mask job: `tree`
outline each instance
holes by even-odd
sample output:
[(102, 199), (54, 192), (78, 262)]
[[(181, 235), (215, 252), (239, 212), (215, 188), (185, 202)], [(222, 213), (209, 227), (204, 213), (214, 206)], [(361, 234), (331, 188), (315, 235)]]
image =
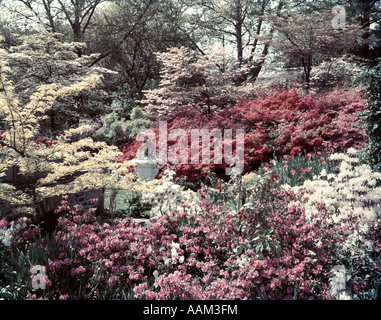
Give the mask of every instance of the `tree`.
[(91, 126), (83, 125), (66, 131), (54, 140), (48, 140), (42, 137), (36, 138), (39, 126), (39, 119), (46, 116), (47, 112), (51, 109), (58, 98), (72, 97), (78, 95), (83, 91), (95, 88), (100, 83), (101, 75), (90, 75), (82, 81), (77, 81), (65, 86), (58, 86), (54, 83), (41, 85), (35, 88), (28, 102), (24, 103), (17, 97), (17, 93), (7, 76), (13, 71), (1, 60), (0, 69), (0, 79), (1, 127), (5, 130), (0, 141), (0, 176), (4, 176), (4, 171), (11, 166), (17, 166), (20, 172), (26, 179), (22, 188), (18, 190), (12, 185), (0, 182), (0, 202), (13, 207), (15, 212), (24, 215), (32, 215), (32, 218), (41, 213), (38, 208), (41, 201), (49, 197), (74, 193), (85, 190), (103, 188), (111, 181), (127, 170), (126, 166), (114, 161), (121, 155), (117, 147), (112, 147), (103, 142), (96, 142), (85, 133), (91, 131)]
[(244, 51), (254, 40), (252, 32), (254, 27), (258, 22), (257, 33), (259, 36), (261, 29), (265, 10), (269, 8), (270, 0), (251, 1), (247, 0), (226, 0), (222, 1), (208, 0), (195, 1), (196, 10), (193, 14), (193, 23), (205, 30), (207, 35), (211, 35), (214, 41), (218, 39), (228, 42), (234, 43), (235, 47), (236, 57), (239, 63), (242, 63), (244, 58)]
[(180, 2), (171, 0), (159, 1), (140, 1), (121, 1), (110, 4), (96, 14), (87, 34), (87, 41), (89, 49), (93, 52), (101, 52), (99, 58), (94, 60), (92, 64), (104, 66), (118, 72), (120, 87), (119, 93), (124, 100), (133, 98), (141, 99), (143, 95), (143, 90), (154, 87), (158, 81), (159, 66), (155, 58), (154, 52), (164, 52), (167, 48), (177, 46), (196, 47), (197, 39), (190, 35), (190, 31), (185, 28), (186, 18), (185, 10), (189, 7)]
[(381, 10), (381, 2), (378, 0), (347, 0), (349, 6), (347, 8), (347, 16), (352, 18), (351, 22), (360, 24), (363, 30), (362, 37), (363, 41), (359, 47), (354, 51), (359, 57), (370, 60), (369, 63), (370, 66), (377, 64), (376, 60), (380, 53), (380, 38), (381, 40), (380, 32)]
[(98, 55), (77, 55), (77, 51), (85, 48), (85, 43), (72, 42), (66, 43), (62, 41), (62, 35), (49, 32), (43, 29), (33, 34), (19, 37), (20, 45), (11, 47), (8, 51), (1, 53), (1, 57), (13, 71), (9, 76), (17, 93), (21, 103), (26, 103), (37, 86), (53, 84), (60, 88), (82, 81), (92, 74), (103, 75), (103, 86), (99, 86), (91, 91), (84, 90), (72, 97), (66, 95), (64, 101), (58, 97), (48, 112), (49, 120), (44, 120), (44, 126), (55, 133), (69, 125), (74, 125), (85, 119), (90, 119), (108, 112), (107, 100), (110, 99), (103, 89), (112, 81), (113, 72), (104, 68), (88, 66)]
[(334, 0), (325, 0), (311, 3), (308, 5), (314, 10), (320, 10), (323, 8), (327, 9), (327, 8), (331, 9), (335, 6), (338, 5), (342, 6), (345, 11), (345, 24), (356, 24), (360, 26), (363, 31), (360, 39), (364, 39), (356, 49), (352, 53), (362, 59), (366, 59), (369, 66), (373, 66), (377, 64), (377, 59), (380, 55), (380, 39), (381, 37), (380, 32), (381, 10), (381, 4), (380, 0), (348, 0), (344, 1)]
[(161, 78), (158, 88), (144, 91), (145, 97), (139, 102), (145, 105), (144, 110), (149, 117), (170, 120), (183, 106), (191, 106), (194, 112), (208, 116), (225, 108), (234, 104), (236, 99), (243, 98), (242, 93), (234, 84), (236, 79), (240, 79), (247, 70), (243, 65), (239, 66), (238, 64), (226, 59), (226, 53), (224, 48), (216, 48), (207, 54), (201, 55), (194, 54), (187, 48), (183, 47), (177, 48), (169, 48), (166, 52), (160, 52), (156, 53), (157, 58), (160, 62), (162, 67), (160, 73)]
[(334, 29), (331, 24), (331, 17), (319, 12), (310, 12), (305, 14), (290, 12), (282, 17), (274, 16), (272, 19), (274, 28), (280, 37), (273, 43), (275, 49), (280, 51), (282, 55), (290, 60), (299, 62), (303, 69), (305, 83), (309, 88), (312, 67), (318, 63), (330, 58), (338, 57), (347, 53), (357, 45), (357, 40), (361, 35), (361, 28), (357, 25), (348, 25), (343, 29)]
[(212, 42), (221, 41), (223, 46), (230, 47), (230, 42), (235, 48), (236, 58), (239, 64), (251, 64), (246, 75), (242, 75), (241, 84), (248, 80), (254, 83), (262, 69), (265, 60), (269, 52), (274, 31), (272, 29), (268, 18), (270, 14), (280, 15), (286, 4), (283, 0), (276, 1), (272, 0), (226, 0), (222, 1), (212, 0), (200, 0), (195, 2), (196, 10), (192, 19), (194, 25), (198, 25), (201, 29), (206, 30), (206, 34)]
[[(46, 28), (54, 32), (63, 32), (65, 22), (71, 30), (71, 39), (78, 42), (83, 40), (84, 35), (91, 22), (96, 10), (104, 0), (20, 0), (11, 0), (6, 3), (8, 10), (22, 16), (23, 18), (33, 22), (39, 24), (41, 28)], [(15, 7), (16, 2), (23, 4), (23, 8)], [(77, 52), (81, 55), (81, 50)]]

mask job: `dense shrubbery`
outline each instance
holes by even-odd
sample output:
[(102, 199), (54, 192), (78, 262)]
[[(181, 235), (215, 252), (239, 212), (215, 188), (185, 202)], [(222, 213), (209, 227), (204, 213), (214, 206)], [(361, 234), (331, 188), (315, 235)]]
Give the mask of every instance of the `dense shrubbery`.
[[(245, 130), (245, 173), (257, 168), (262, 162), (269, 160), (274, 156), (293, 155), (303, 152), (310, 153), (323, 150), (342, 151), (352, 147), (359, 148), (363, 147), (366, 141), (366, 136), (358, 115), (364, 108), (365, 99), (361, 97), (362, 93), (354, 89), (348, 90), (334, 90), (321, 97), (311, 95), (303, 96), (292, 90), (259, 97), (254, 100), (242, 101), (235, 106), (215, 114), (211, 118), (195, 112), (190, 108), (183, 108), (181, 113), (177, 110), (177, 117), (168, 123), (168, 132), (174, 129), (183, 129), (187, 130), (190, 142), (190, 129), (205, 128), (211, 130), (215, 128), (222, 130), (226, 128)], [(168, 165), (168, 167), (175, 170), (178, 177), (187, 176), (190, 181), (195, 181), (205, 177), (210, 170), (220, 172), (225, 168), (226, 164), (217, 165), (212, 162), (209, 166), (201, 165), (201, 160), (199, 165), (188, 164)], [(130, 160), (135, 157), (140, 143), (136, 140), (132, 144), (120, 146), (124, 155), (123, 159)], [(210, 157), (213, 161), (213, 149)], [(158, 127), (155, 131), (158, 138)]]
[[(276, 176), (277, 169), (268, 165), (263, 173), (246, 175), (243, 180), (237, 177), (228, 184), (215, 179), (215, 185), (200, 190), (199, 212), (192, 212), (187, 203), (156, 218), (150, 227), (144, 228), (128, 218), (105, 223), (97, 219), (93, 211), (70, 206), (64, 201), (56, 213), (59, 217), (58, 230), (54, 236), (41, 238), (37, 241), (27, 243), (25, 258), (29, 263), (47, 265), (46, 289), (24, 292), (29, 298), (66, 299), (309, 299), (333, 299), (337, 297), (331, 283), (334, 266), (344, 266), (346, 270), (346, 292), (341, 292), (341, 298), (373, 299), (377, 297), (377, 288), (380, 282), (380, 216), (362, 216), (359, 212), (377, 211), (377, 202), (369, 201), (364, 205), (353, 204), (357, 211), (353, 213), (343, 211), (340, 219), (336, 219), (337, 213), (325, 201), (326, 197), (317, 190), (307, 187), (308, 177), (301, 176), (305, 186), (297, 190), (275, 187), (281, 183)], [(347, 175), (345, 167), (348, 159), (357, 160), (351, 156), (337, 155), (323, 165), (320, 157), (306, 160), (315, 172), (317, 166), (324, 169), (330, 167), (330, 162), (341, 163), (336, 180), (324, 180), (326, 192), (333, 194), (332, 190), (340, 185), (343, 190), (351, 184), (351, 180), (338, 182), (340, 175)], [(369, 186), (362, 191), (370, 199), (380, 199), (374, 194), (378, 191)], [(6, 271), (10, 273), (17, 267), (18, 260), (8, 259)], [(365, 173), (362, 177), (370, 182), (381, 177)], [(27, 267), (20, 278), (27, 283), (30, 274)], [(36, 236), (36, 230), (22, 233), (24, 238)], [(362, 185), (355, 174), (350, 179), (357, 181), (359, 189)], [(294, 164), (290, 158), (283, 166)]]
[(379, 58), (378, 64), (369, 70), (365, 68), (362, 71), (358, 79), (366, 84), (368, 97), (367, 106), (361, 116), (361, 118), (364, 122), (369, 142), (366, 147), (364, 154), (366, 161), (371, 164), (374, 170), (381, 172), (381, 143), (380, 139), (381, 135), (380, 120), (380, 114), (381, 101), (380, 97), (381, 87), (381, 61)]
[[(0, 236), (2, 251), (1, 297), (8, 299), (277, 299), (375, 299), (379, 297), (378, 288), (381, 282), (380, 261), (380, 191), (377, 184), (381, 177), (367, 166), (360, 164), (355, 154), (366, 142), (366, 137), (357, 114), (364, 110), (364, 100), (358, 91), (352, 89), (345, 91), (333, 91), (321, 97), (300, 95), (294, 91), (286, 91), (241, 102), (235, 106), (210, 116), (203, 116), (186, 107), (176, 111), (176, 117), (168, 123), (168, 131), (179, 128), (189, 130), (196, 128), (245, 129), (245, 175), (233, 177), (229, 182), (220, 175), (227, 165), (163, 165), (161, 169), (174, 169), (152, 185), (146, 185), (138, 204), (151, 211), (151, 223), (144, 227), (134, 221), (132, 211), (130, 217), (111, 219), (98, 216), (91, 210), (83, 210), (80, 206), (70, 207), (66, 201), (55, 211), (58, 217), (58, 229), (52, 234), (43, 234), (28, 220), (20, 220), (18, 224), (1, 221)], [(45, 289), (34, 290), (30, 284), (36, 276), (30, 269), (37, 265), (46, 266)], [(117, 161), (121, 162), (135, 158), (140, 143), (136, 138), (132, 143), (122, 145), (123, 156)], [(345, 290), (335, 287), (335, 268), (345, 268)], [(198, 194), (177, 184), (185, 185), (184, 176)], [(336, 153), (347, 149), (348, 155)], [(153, 130), (158, 134), (158, 126)]]
[[(359, 66), (371, 62), (346, 53), (369, 55), (368, 35), (364, 34), (359, 49), (360, 23), (336, 29), (324, 12), (328, 7), (300, 4), (293, 9), (283, 0), (276, 5), (271, 1), (211, 1), (194, 5), (177, 1), (157, 5), (152, 1), (106, 4), (95, 11), (100, 1), (84, 6), (77, 1), (59, 1), (59, 8), (47, 4), (41, 11), (31, 3), (24, 3), (41, 24), (48, 21), (55, 34), (45, 29), (18, 37), (8, 34), (5, 40), (0, 36), (0, 151), (0, 299), (291, 299), (379, 299), (381, 284), (381, 214), (380, 65), (371, 68)], [(151, 157), (162, 158), (159, 176), (147, 183), (140, 173), (138, 180), (131, 160), (139, 157), (138, 166)], [(158, 153), (139, 150), (150, 138), (138, 135), (144, 129), (156, 138)], [(361, 25), (369, 25), (378, 12), (373, 5), (365, 9)], [(97, 26), (105, 26), (102, 42), (110, 44), (98, 52)], [(70, 20), (76, 42), (67, 41), (64, 19)], [(230, 40), (236, 41), (236, 59), (225, 49), (232, 48)], [(190, 21), (196, 22), (193, 34), (186, 34)], [(210, 163), (203, 163), (203, 151), (210, 152)], [(209, 36), (214, 49), (205, 47), (204, 39)], [(351, 82), (357, 73), (364, 86)], [(191, 138), (198, 131), (199, 144)], [(192, 151), (201, 146), (198, 157)]]

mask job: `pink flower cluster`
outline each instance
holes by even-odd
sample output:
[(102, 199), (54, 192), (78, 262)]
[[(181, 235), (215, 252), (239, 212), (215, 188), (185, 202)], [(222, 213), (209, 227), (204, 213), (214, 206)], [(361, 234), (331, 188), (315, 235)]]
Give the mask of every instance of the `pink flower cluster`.
[[(269, 199), (254, 203), (254, 207), (237, 213), (221, 206), (217, 206), (205, 200), (200, 204), (201, 210), (200, 214), (190, 213), (186, 209), (169, 212), (155, 221), (147, 228), (137, 225), (131, 219), (115, 220), (111, 223), (100, 223), (91, 212), (79, 208), (67, 210), (65, 200), (58, 210), (60, 229), (56, 235), (54, 244), (46, 242), (46, 249), (50, 258), (48, 270), (52, 284), (44, 293), (47, 298), (78, 297), (82, 299), (97, 299), (101, 297), (112, 297), (112, 293), (122, 289), (126, 292), (133, 292), (135, 298), (142, 299), (294, 299), (329, 299), (328, 285), (329, 281), (329, 272), (334, 265), (340, 263), (350, 266), (357, 264), (353, 257), (348, 257), (340, 244), (346, 233), (346, 226), (334, 229), (326, 223), (329, 213), (322, 207), (309, 221), (300, 206), (292, 205), (293, 201), (303, 196), (284, 191), (270, 190)], [(359, 267), (355, 274), (358, 284), (365, 281), (364, 270)], [(366, 272), (378, 272), (372, 264), (368, 263)], [(355, 220), (348, 226), (355, 227)]]
[(9, 223), (5, 220), (0, 220), (0, 229), (5, 228), (8, 224)]

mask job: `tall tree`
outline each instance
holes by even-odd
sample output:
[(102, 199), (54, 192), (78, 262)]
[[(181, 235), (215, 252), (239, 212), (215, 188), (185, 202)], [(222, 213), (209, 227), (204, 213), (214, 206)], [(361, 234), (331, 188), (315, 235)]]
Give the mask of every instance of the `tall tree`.
[(236, 57), (240, 64), (244, 61), (244, 49), (250, 44), (251, 34), (259, 13), (263, 15), (271, 0), (250, 1), (252, 0), (225, 0), (221, 1), (213, 0), (199, 0), (194, 2), (195, 6), (193, 23), (198, 25), (200, 28), (205, 29), (208, 35), (213, 35), (212, 39), (222, 39), (235, 45)]
[(377, 0), (347, 0), (349, 5), (347, 8), (348, 14), (351, 18), (352, 22), (360, 24), (364, 31), (362, 36), (363, 42), (361, 46), (354, 52), (359, 56), (363, 58), (368, 59), (370, 64), (374, 66), (376, 58), (380, 55), (381, 41), (380, 29), (381, 15), (381, 1)]
[(339, 0), (321, 0), (314, 2), (309, 2), (307, 7), (309, 8), (310, 12), (323, 11), (331, 11), (334, 6), (341, 5), (346, 16), (343, 16), (345, 24), (357, 24), (361, 26), (363, 30), (363, 33), (361, 37), (363, 40), (362, 44), (352, 53), (356, 54), (359, 58), (367, 59), (370, 65), (374, 65), (378, 62), (375, 61), (378, 56), (380, 56), (380, 48), (381, 46), (380, 41), (381, 37), (380, 33), (381, 11), (381, 0), (347, 0), (343, 1)]
[(280, 51), (283, 56), (295, 62), (299, 62), (303, 69), (304, 75), (304, 79), (308, 88), (311, 78), (311, 73), (312, 67), (318, 63), (330, 58), (340, 56), (348, 52), (357, 46), (357, 39), (361, 36), (362, 32), (361, 27), (357, 25), (348, 25), (343, 29), (336, 29), (332, 27), (331, 20), (331, 16), (321, 12), (305, 12), (307, 13), (298, 12), (296, 13), (291, 11), (282, 17), (274, 16), (272, 20), (274, 29), (276, 30), (279, 36), (274, 43), (274, 48)]
[(97, 59), (93, 60), (92, 65), (101, 65), (119, 72), (120, 85), (126, 98), (142, 98), (142, 91), (153, 86), (158, 82), (159, 65), (155, 58), (154, 52), (162, 52), (172, 46), (184, 46), (196, 48), (198, 39), (191, 35), (191, 31), (185, 27), (185, 12), (189, 6), (171, 0), (161, 1), (138, 1), (118, 2), (111, 4), (97, 14), (88, 32), (87, 41), (90, 50), (102, 53)]
[[(71, 29), (71, 40), (76, 41), (82, 41), (85, 33), (89, 26), (94, 16), (96, 10), (104, 0), (7, 0), (7, 6), (10, 12), (14, 12), (20, 15), (24, 18), (33, 21), (43, 27), (50, 29), (53, 32), (62, 32), (62, 29), (65, 24)], [(23, 4), (23, 10), (19, 7), (14, 6), (15, 3), (19, 3)]]
[(260, 72), (270, 47), (273, 34), (268, 17), (271, 14), (279, 15), (285, 5), (285, 1), (281, 0), (225, 0), (221, 1), (215, 0), (199, 0), (195, 2), (194, 24), (205, 30), (209, 36), (214, 42), (220, 38), (227, 47), (231, 44), (235, 47), (236, 58), (240, 65), (247, 63), (251, 63), (252, 67), (246, 75), (240, 80), (243, 82), (249, 79), (254, 82)]

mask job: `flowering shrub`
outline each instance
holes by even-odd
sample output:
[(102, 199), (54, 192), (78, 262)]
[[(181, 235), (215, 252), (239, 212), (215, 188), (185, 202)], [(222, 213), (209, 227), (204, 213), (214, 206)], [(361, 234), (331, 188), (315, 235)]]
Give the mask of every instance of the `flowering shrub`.
[(311, 80), (315, 86), (319, 88), (343, 86), (350, 84), (354, 80), (356, 75), (361, 71), (359, 64), (352, 61), (353, 60), (348, 54), (339, 58), (332, 58), (328, 61), (323, 61), (318, 65), (312, 68), (311, 72), (312, 74)]
[[(327, 221), (341, 227), (345, 227), (345, 222), (350, 217), (354, 216), (357, 220), (359, 224), (358, 228), (349, 228), (354, 232), (348, 232), (343, 245), (350, 249), (354, 248), (358, 242), (363, 242), (370, 250), (373, 245), (372, 241), (365, 241), (363, 234), (367, 234), (369, 226), (368, 223), (375, 221), (381, 217), (381, 208), (380, 204), (381, 192), (381, 187), (377, 187), (377, 181), (381, 179), (381, 174), (377, 172), (372, 172), (368, 165), (359, 164), (359, 160), (356, 156), (357, 152), (355, 149), (349, 149), (347, 154), (343, 154), (337, 153), (330, 156), (330, 159), (340, 161), (339, 171), (337, 175), (333, 173), (329, 174), (324, 170), (313, 180), (305, 180), (302, 186), (292, 188), (296, 191), (300, 189), (307, 191), (308, 200), (303, 203), (307, 216), (311, 216), (316, 211), (316, 207), (323, 203), (326, 210), (331, 212), (331, 217)], [(321, 176), (326, 176), (325, 180), (319, 179)]]
[(165, 170), (160, 179), (147, 182), (136, 182), (129, 185), (130, 190), (117, 189), (115, 190), (107, 190), (106, 194), (108, 199), (106, 207), (107, 207), (107, 216), (116, 217), (134, 217), (132, 218), (147, 217), (156, 218), (174, 209), (178, 209), (182, 205), (188, 206), (193, 210), (198, 211), (197, 204), (199, 200), (198, 194), (190, 189), (186, 189), (179, 184), (174, 182), (173, 178), (176, 173), (173, 171)]
[(270, 149), (281, 155), (288, 154), (293, 155), (303, 151), (308, 153), (325, 149), (343, 150), (350, 147), (362, 147), (366, 138), (357, 115), (363, 109), (364, 101), (360, 93), (352, 89), (347, 91), (333, 91), (319, 98), (313, 95), (302, 97), (294, 92), (284, 92), (273, 97), (267, 97), (257, 102), (249, 102), (248, 106), (244, 105), (239, 109), (249, 123), (260, 125), (266, 128), (266, 142)]
[(31, 224), (31, 219), (24, 217), (16, 221), (12, 221), (8, 222), (5, 220), (0, 220), (0, 238), (2, 245), (6, 247), (13, 248), (23, 243), (23, 241), (29, 239), (33, 239), (37, 236), (39, 232), (39, 228), (38, 228)]
[[(360, 92), (353, 89), (348, 90), (334, 90), (321, 97), (311, 95), (303, 97), (294, 91), (286, 91), (258, 98), (254, 100), (242, 101), (235, 106), (208, 117), (192, 112), (192, 108), (182, 108), (177, 117), (168, 123), (168, 132), (174, 129), (184, 129), (189, 135), (190, 129), (244, 129), (245, 133), (244, 146), (245, 150), (244, 159), (244, 171), (249, 172), (259, 167), (261, 163), (270, 159), (274, 156), (295, 155), (302, 152), (311, 153), (323, 150), (341, 151), (351, 147), (358, 148), (363, 147), (366, 141), (366, 136), (357, 114), (363, 110), (365, 101)], [(205, 179), (210, 171), (221, 173), (227, 167), (226, 163), (218, 164), (213, 164), (213, 148), (211, 149), (211, 164), (178, 164), (174, 165), (168, 164), (163, 167), (176, 170), (176, 177), (187, 176), (190, 181)], [(130, 160), (135, 156), (140, 144), (136, 139), (132, 144), (120, 146), (123, 154), (119, 161)], [(188, 150), (188, 162), (190, 162), (190, 150)], [(233, 137), (233, 150), (235, 150), (235, 141)], [(158, 126), (155, 130), (158, 140)], [(176, 142), (169, 142), (169, 147)]]
[(51, 239), (47, 238), (35, 245), (34, 249), (42, 246), (46, 252), (48, 260), (47, 273), (53, 285), (42, 292), (45, 297), (51, 299), (99, 299), (131, 297), (129, 290), (135, 284), (147, 280), (151, 267), (155, 267), (155, 260), (153, 252), (149, 249), (149, 245), (153, 246), (155, 240), (154, 236), (149, 236), (144, 228), (136, 224), (130, 219), (114, 220), (112, 224), (98, 222), (92, 210), (83, 211), (81, 207), (70, 208), (65, 200), (55, 212), (59, 215), (59, 229), (56, 235)]
[[(329, 212), (325, 219), (325, 223), (330, 226), (333, 232), (340, 230), (345, 233), (338, 239), (340, 248), (338, 258), (352, 272), (351, 276), (352, 292), (357, 297), (364, 295), (364, 289), (369, 287), (370, 281), (364, 281), (364, 275), (359, 275), (361, 269), (369, 271), (368, 275), (365, 275), (365, 280), (369, 279), (376, 271), (379, 275), (379, 258), (381, 250), (380, 243), (380, 226), (381, 218), (380, 195), (381, 189), (377, 186), (381, 177), (378, 172), (373, 172), (368, 165), (361, 164), (356, 156), (358, 152), (354, 149), (349, 149), (347, 154), (336, 153), (330, 156), (329, 162), (339, 162), (338, 174), (328, 173), (324, 168), (319, 175), (310, 180), (305, 180), (301, 186), (296, 186), (291, 189), (295, 192), (303, 192), (304, 198), (301, 204), (306, 216), (309, 220), (315, 221), (317, 211)], [(349, 255), (353, 260), (350, 265), (348, 262)], [(283, 185), (283, 188), (290, 189), (288, 185)], [(375, 290), (373, 287), (372, 294)]]
[(224, 108), (232, 106), (237, 100), (245, 91), (231, 84), (237, 83), (248, 71), (249, 65), (233, 63), (225, 59), (226, 55), (225, 48), (215, 46), (210, 52), (201, 56), (193, 54), (185, 47), (176, 47), (170, 48), (165, 52), (161, 52), (155, 53), (162, 66), (160, 73), (161, 78), (158, 87), (154, 89), (144, 91), (145, 97), (141, 102), (144, 106), (144, 110), (148, 117), (156, 119), (174, 119), (179, 107), (185, 106), (189, 106), (200, 115), (210, 115)]
[[(337, 211), (330, 209), (330, 198), (320, 198), (302, 188), (298, 190), (273, 188), (274, 182), (265, 177), (249, 184), (251, 175), (247, 175), (242, 182), (237, 176), (228, 187), (222, 181), (214, 187), (200, 190), (201, 201), (196, 212), (185, 204), (158, 217), (146, 228), (134, 223), (132, 219), (118, 219), (105, 223), (97, 219), (91, 209), (85, 211), (79, 206), (70, 207), (64, 199), (60, 208), (55, 211), (59, 218), (58, 230), (56, 234), (31, 244), (26, 255), (34, 265), (45, 263), (49, 283), (44, 290), (30, 291), (28, 298), (65, 299), (292, 299), (335, 299), (330, 285), (334, 268), (339, 264), (347, 269), (346, 285), (348, 295), (354, 298), (374, 298), (381, 274), (379, 268), (381, 247), (380, 223), (379, 219), (363, 219), (364, 215), (354, 214), (343, 215), (337, 220)], [(42, 253), (38, 264), (36, 257)], [(339, 173), (335, 180), (342, 179)]]
[(197, 212), (198, 208), (197, 203), (199, 200), (198, 194), (190, 189), (186, 190), (181, 186), (173, 181), (173, 177), (177, 174), (173, 171), (166, 170), (164, 173), (164, 182), (160, 184), (155, 184), (153, 188), (149, 192), (145, 192), (143, 196), (142, 203), (148, 203), (152, 206), (150, 211), (151, 217), (160, 216), (175, 209), (177, 209), (181, 206), (187, 206), (191, 210)]

